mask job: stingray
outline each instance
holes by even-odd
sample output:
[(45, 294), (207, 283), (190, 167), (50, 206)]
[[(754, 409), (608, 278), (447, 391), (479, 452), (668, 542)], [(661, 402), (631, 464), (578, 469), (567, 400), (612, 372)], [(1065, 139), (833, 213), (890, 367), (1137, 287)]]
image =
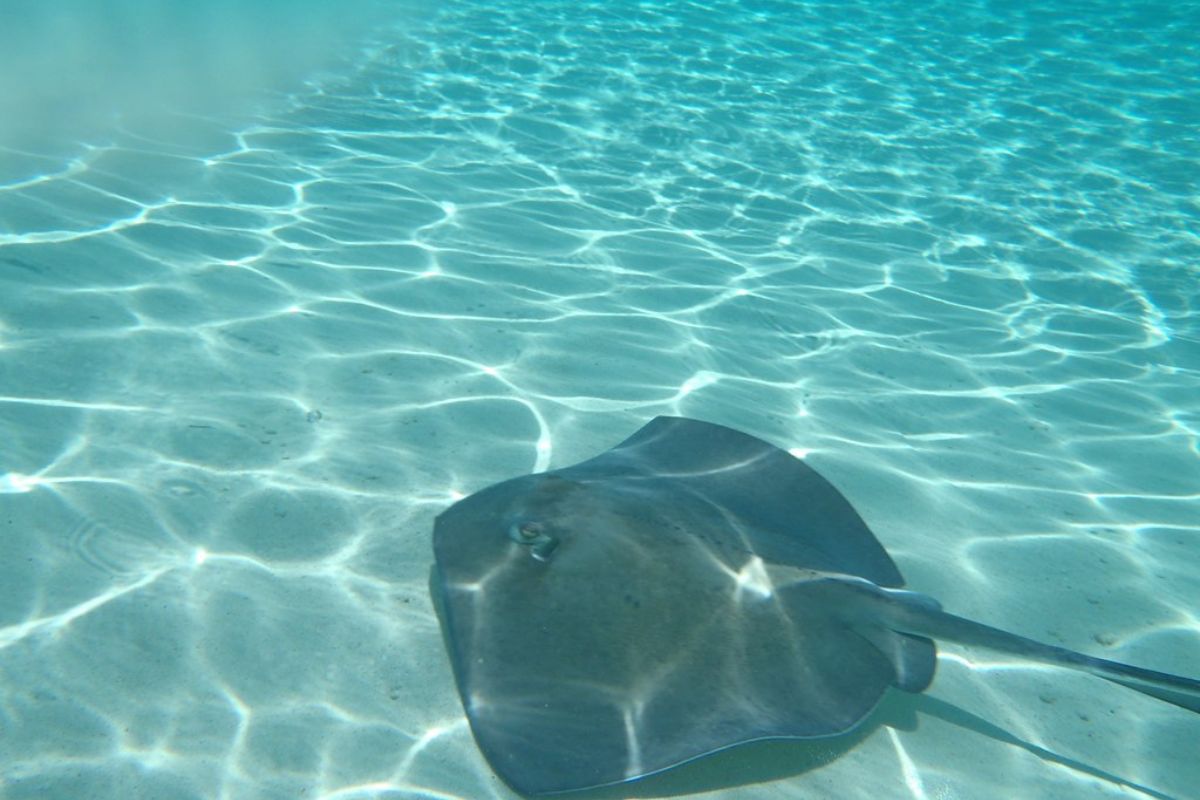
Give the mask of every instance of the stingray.
[(766, 739), (814, 739), (847, 733), (867, 717), (890, 687), (921, 693), (934, 677), (937, 638), (1084, 671), (1200, 713), (1200, 681), (1108, 661), (1034, 641), (947, 613), (929, 596), (906, 591), (896, 565), (843, 495), (804, 462), (760, 439), (714, 423), (659, 416), (616, 447), (576, 466), (510, 479), (455, 502), (436, 519), (434, 589), (459, 692), (477, 744), (497, 774), (522, 795), (573, 791), (633, 780), (739, 744)]

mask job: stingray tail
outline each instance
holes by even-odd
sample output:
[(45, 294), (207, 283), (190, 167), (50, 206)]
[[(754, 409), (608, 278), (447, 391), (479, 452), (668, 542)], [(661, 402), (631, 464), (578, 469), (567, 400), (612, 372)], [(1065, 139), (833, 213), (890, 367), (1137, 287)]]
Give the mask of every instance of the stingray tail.
[(1020, 657), (1031, 661), (1084, 671), (1196, 713), (1200, 713), (1200, 680), (1156, 671), (1090, 656), (1064, 648), (1046, 644), (944, 612), (935, 601), (923, 595), (900, 590), (877, 589), (883, 596), (887, 609), (884, 615), (890, 627), (897, 631), (970, 646), (980, 647)]

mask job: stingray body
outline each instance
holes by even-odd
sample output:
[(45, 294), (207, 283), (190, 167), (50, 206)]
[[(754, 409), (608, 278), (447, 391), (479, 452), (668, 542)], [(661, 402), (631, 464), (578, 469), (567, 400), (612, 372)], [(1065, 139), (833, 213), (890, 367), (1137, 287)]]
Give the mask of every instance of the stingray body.
[(1094, 658), (1036, 642), (945, 613), (934, 599), (903, 590), (900, 572), (860, 517), (833, 485), (792, 455), (752, 436), (713, 423), (659, 416), (617, 447), (573, 467), (511, 479), (462, 499), (437, 518), (434, 535), (437, 586), (447, 642), (461, 696), (477, 743), (498, 774), (520, 793), (535, 795), (571, 791), (632, 780), (738, 744), (767, 738), (818, 738), (848, 732), (868, 715), (890, 686), (919, 693), (933, 680), (936, 637), (1084, 670), (1200, 712), (1200, 682)]

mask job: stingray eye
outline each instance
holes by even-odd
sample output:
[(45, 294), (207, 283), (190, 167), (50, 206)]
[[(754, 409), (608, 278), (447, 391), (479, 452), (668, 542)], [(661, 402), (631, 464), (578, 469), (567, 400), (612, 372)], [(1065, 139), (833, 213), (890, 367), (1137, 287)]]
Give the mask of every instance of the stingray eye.
[(523, 521), (512, 524), (508, 533), (510, 539), (516, 543), (530, 547), (531, 554), (536, 560), (544, 562), (548, 561), (551, 554), (558, 544), (558, 539), (547, 532), (543, 524), (535, 521)]

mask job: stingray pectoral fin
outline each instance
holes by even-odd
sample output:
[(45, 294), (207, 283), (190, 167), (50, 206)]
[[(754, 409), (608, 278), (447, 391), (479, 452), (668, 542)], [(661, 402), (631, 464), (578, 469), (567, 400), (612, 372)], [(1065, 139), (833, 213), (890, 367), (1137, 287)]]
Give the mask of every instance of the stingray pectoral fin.
[(1035, 662), (1084, 671), (1196, 713), (1200, 713), (1200, 680), (1156, 671), (1091, 656), (1064, 648), (1046, 644), (944, 612), (934, 603), (923, 602), (929, 598), (909, 592), (875, 587), (880, 619), (895, 631), (1001, 652)]

